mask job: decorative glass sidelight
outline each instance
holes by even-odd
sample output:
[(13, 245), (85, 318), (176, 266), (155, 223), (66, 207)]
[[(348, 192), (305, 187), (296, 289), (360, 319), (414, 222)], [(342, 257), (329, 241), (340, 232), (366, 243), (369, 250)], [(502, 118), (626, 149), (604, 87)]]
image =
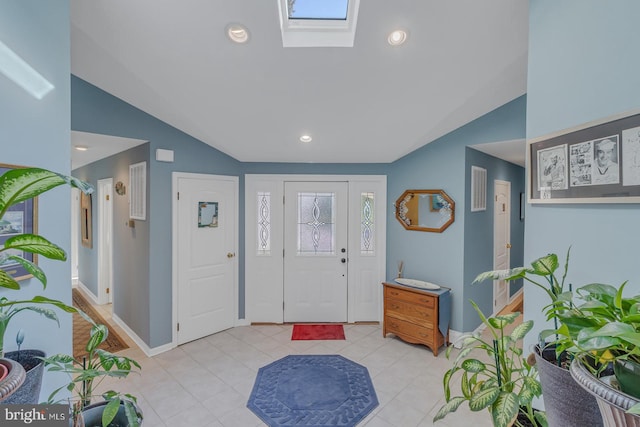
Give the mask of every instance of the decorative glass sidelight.
[(375, 231), (374, 204), (374, 192), (365, 192), (361, 194), (361, 233), (360, 237), (361, 243), (361, 255), (374, 255), (375, 249)]
[(257, 192), (257, 240), (256, 238), (257, 245), (257, 255), (270, 255), (271, 235), (271, 192)]
[(336, 253), (335, 248), (335, 193), (304, 193), (298, 193), (297, 213), (298, 219), (298, 235), (297, 244), (298, 254), (303, 255), (332, 255)]

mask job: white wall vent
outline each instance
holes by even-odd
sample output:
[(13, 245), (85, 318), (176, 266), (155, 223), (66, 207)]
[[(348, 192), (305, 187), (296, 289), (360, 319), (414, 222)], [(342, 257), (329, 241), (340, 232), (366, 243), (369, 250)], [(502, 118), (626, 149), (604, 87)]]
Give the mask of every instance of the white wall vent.
[(146, 162), (142, 162), (135, 164), (131, 164), (129, 168), (129, 205), (130, 219), (142, 220), (146, 220)]
[(486, 201), (487, 193), (486, 195), (487, 181), (487, 173), (486, 169), (475, 166), (471, 166), (471, 212), (482, 211), (486, 211)]

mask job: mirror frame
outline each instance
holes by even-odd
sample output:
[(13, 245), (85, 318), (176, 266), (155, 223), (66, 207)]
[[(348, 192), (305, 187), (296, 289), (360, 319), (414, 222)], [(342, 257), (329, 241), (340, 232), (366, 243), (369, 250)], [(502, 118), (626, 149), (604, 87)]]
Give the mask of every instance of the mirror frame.
[[(395, 211), (396, 219), (402, 224), (405, 229), (409, 230), (441, 233), (453, 223), (455, 219), (455, 202), (448, 196), (444, 190), (438, 189), (428, 189), (426, 190), (405, 190), (402, 194), (396, 201), (395, 206)], [(418, 225), (411, 225), (407, 223), (406, 218), (403, 214), (401, 209), (406, 203), (406, 197), (411, 194), (424, 194), (439, 195), (450, 205), (451, 215), (450, 219), (438, 228), (422, 227)]]

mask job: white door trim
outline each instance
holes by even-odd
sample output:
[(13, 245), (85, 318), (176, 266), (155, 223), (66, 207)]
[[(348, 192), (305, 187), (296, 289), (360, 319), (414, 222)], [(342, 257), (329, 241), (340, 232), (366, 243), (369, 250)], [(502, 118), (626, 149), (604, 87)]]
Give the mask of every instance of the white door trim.
[[(379, 219), (375, 229), (376, 248), (375, 255), (354, 255), (355, 248), (350, 251), (348, 275), (348, 322), (382, 320), (382, 283), (386, 277), (386, 253), (387, 177), (383, 175), (291, 175), (246, 174), (245, 179), (245, 302), (245, 311), (246, 323), (257, 322), (283, 323), (282, 297), (283, 293), (283, 244), (282, 240), (283, 210), (282, 200), (285, 181), (329, 182), (336, 181), (349, 182), (349, 212), (359, 212), (359, 204), (353, 195), (371, 191), (375, 193), (375, 217)], [(257, 205), (256, 192), (270, 192), (272, 201), (270, 222), (278, 229), (272, 230), (271, 253), (265, 256), (256, 254), (257, 225)], [(350, 225), (349, 230), (350, 243), (358, 240), (359, 231), (355, 227)], [(369, 293), (357, 292), (363, 289)], [(359, 243), (353, 247), (359, 249)]]
[[(508, 269), (510, 265), (510, 228), (511, 198), (511, 182), (502, 180), (495, 180), (494, 183), (494, 228), (494, 236), (493, 240), (494, 244), (493, 250), (494, 258), (494, 269)], [(504, 281), (494, 281), (493, 288), (493, 310), (495, 315), (508, 304), (510, 297), (509, 283), (504, 283)], [(504, 221), (505, 232), (504, 233), (504, 241), (497, 241), (500, 234), (499, 226), (500, 212), (497, 203), (498, 186), (506, 186), (506, 197)], [(496, 256), (499, 246), (503, 245), (506, 247), (502, 248), (506, 251), (506, 266), (498, 265)], [(498, 304), (498, 297), (500, 294), (500, 282), (503, 282), (506, 287), (506, 299), (503, 304)]]
[[(204, 174), (180, 172), (172, 172), (172, 186), (171, 190), (172, 210), (172, 346), (177, 348), (178, 342), (177, 330), (176, 328), (178, 316), (178, 307), (177, 303), (178, 291), (178, 235), (177, 237), (178, 227), (177, 221), (178, 213), (177, 192), (179, 179), (184, 178), (199, 179), (222, 180), (227, 180), (232, 181), (235, 185), (236, 200), (235, 201), (235, 209), (239, 214), (239, 178), (235, 176)], [(239, 300), (238, 273), (238, 260), (236, 256), (233, 290), (235, 304), (233, 308), (234, 318), (234, 323), (236, 326), (240, 323), (238, 319), (238, 304)], [(238, 231), (240, 218), (236, 218), (236, 225), (233, 231), (233, 236), (234, 246), (238, 249)]]
[[(97, 181), (98, 215), (98, 219), (97, 223), (98, 227), (98, 280), (97, 299), (99, 304), (107, 304), (113, 300), (113, 228), (113, 178), (105, 178)], [(109, 277), (105, 280), (105, 274)], [(110, 291), (107, 295), (107, 287)], [(107, 197), (109, 202), (107, 204)]]

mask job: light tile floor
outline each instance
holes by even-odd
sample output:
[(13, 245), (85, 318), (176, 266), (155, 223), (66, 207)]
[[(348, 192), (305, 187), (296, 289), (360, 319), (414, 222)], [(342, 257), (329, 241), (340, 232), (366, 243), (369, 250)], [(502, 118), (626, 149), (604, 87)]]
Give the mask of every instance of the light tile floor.
[(358, 425), (367, 427), (458, 426), (491, 427), (488, 411), (472, 413), (465, 404), (452, 414), (434, 424), (432, 418), (443, 403), (442, 376), (452, 363), (446, 359), (443, 348), (437, 358), (427, 347), (406, 343), (392, 336), (383, 339), (380, 325), (345, 325), (346, 341), (291, 341), (292, 325), (263, 325), (233, 328), (184, 345), (154, 357), (148, 357), (134, 345), (121, 353), (137, 360), (142, 366), (141, 374), (133, 374), (125, 379), (109, 379), (101, 385), (102, 389), (114, 389), (136, 395), (144, 414), (146, 427), (212, 426), (237, 427), (265, 426), (263, 422), (246, 407), (258, 369), (288, 354), (339, 354), (368, 368), (380, 405)]

